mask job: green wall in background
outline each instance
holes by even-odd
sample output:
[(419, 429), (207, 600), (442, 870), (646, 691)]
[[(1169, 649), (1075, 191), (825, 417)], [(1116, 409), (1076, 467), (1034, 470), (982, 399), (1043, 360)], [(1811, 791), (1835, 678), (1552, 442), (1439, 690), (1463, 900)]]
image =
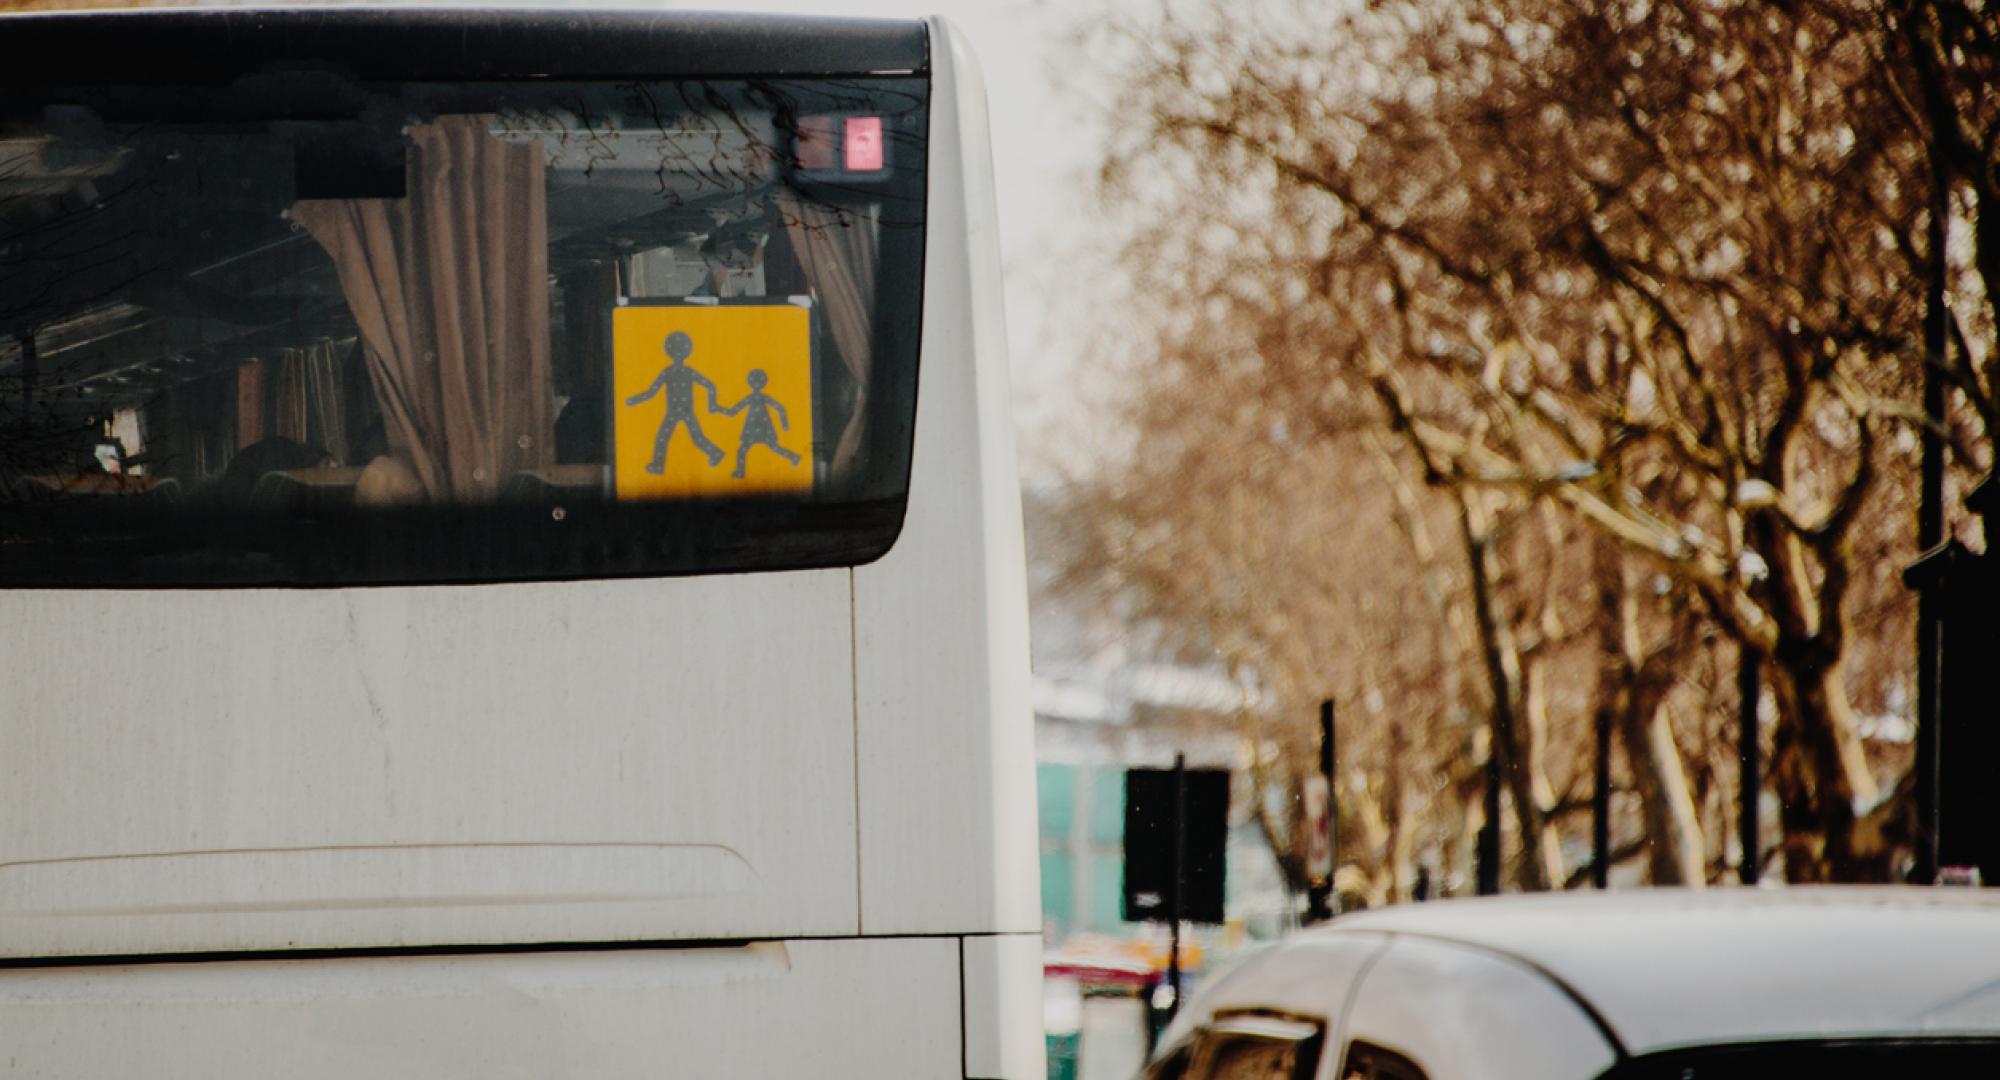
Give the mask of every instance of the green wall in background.
[(1037, 786), (1040, 835), (1045, 838), (1063, 840), (1069, 836), (1075, 809), (1078, 767), (1066, 764), (1037, 764)]
[(1089, 817), (1089, 835), (1093, 845), (1108, 845), (1122, 850), (1124, 814), (1124, 769), (1120, 767), (1099, 767), (1092, 770)]

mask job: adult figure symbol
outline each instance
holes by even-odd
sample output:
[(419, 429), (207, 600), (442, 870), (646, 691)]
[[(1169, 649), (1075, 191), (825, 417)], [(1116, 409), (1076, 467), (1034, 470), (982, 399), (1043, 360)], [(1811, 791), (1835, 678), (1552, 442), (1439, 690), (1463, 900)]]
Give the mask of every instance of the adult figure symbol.
[(725, 451), (705, 436), (696, 417), (694, 406), (695, 387), (700, 386), (708, 391), (710, 412), (716, 411), (716, 388), (711, 381), (686, 363), (693, 350), (692, 339), (684, 332), (677, 331), (667, 336), (663, 348), (669, 362), (645, 391), (626, 399), (626, 407), (635, 407), (657, 394), (663, 394), (665, 399), (665, 415), (659, 428), (651, 461), (645, 467), (646, 472), (656, 475), (663, 474), (670, 441), (676, 428), (684, 423), (695, 446), (705, 454), (712, 468), (725, 457)]

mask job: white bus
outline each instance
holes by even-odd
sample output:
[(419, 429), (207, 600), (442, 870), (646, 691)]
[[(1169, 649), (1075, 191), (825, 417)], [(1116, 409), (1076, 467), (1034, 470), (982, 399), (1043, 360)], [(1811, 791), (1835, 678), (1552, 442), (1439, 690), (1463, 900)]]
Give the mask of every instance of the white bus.
[(42, 1077), (1036, 1077), (1041, 1071), (1038, 898), (1024, 581), (983, 88), (965, 42), (943, 23), (516, 11), (231, 9), (11, 16), (0, 25), (0, 610), (0, 1073)]

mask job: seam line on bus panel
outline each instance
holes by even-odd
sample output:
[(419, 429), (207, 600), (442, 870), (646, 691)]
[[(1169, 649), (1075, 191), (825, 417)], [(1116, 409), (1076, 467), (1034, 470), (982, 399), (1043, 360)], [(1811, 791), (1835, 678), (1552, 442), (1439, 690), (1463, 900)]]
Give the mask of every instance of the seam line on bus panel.
[(858, 609), (857, 582), (855, 571), (851, 566), (848, 570), (849, 578), (850, 620), (850, 697), (853, 738), (852, 747), (855, 854), (856, 934), (863, 934), (865, 929), (863, 913), (861, 766), (861, 744), (859, 722)]
[(937, 932), (867, 935), (803, 935), (748, 938), (656, 939), (617, 941), (542, 942), (400, 946), (366, 946), (246, 950), (216, 950), (157, 953), (66, 955), (0, 958), (0, 971), (54, 968), (206, 963), (439, 957), (637, 951), (667, 952), (746, 947), (758, 944), (857, 941), (867, 942), (956, 940), (962, 953), (965, 938), (1042, 937), (1038, 932), (959, 932)]
[(960, 1001), (959, 1005), (961, 1077), (969, 1077), (969, 1036), (968, 1013), (969, 979), (966, 958), (965, 937), (958, 937), (958, 957), (960, 973)]
[(1488, 943), (1467, 941), (1449, 935), (1397, 929), (1382, 931), (1390, 937), (1404, 936), (1412, 939), (1455, 946), (1488, 955), (1516, 965), (1540, 977), (1575, 1006), (1595, 1028), (1613, 1053), (1616, 1063), (1622, 1063), (1631, 1058), (1629, 1051), (1606, 1017), (1578, 990), (1556, 973), (1532, 959)]

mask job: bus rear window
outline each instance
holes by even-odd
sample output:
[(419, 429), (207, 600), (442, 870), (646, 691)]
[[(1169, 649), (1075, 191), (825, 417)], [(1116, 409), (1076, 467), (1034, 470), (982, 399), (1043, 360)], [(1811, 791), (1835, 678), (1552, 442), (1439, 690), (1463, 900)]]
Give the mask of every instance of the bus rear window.
[(910, 465), (922, 261), (927, 86), (921, 78), (381, 85), (299, 73), (215, 87), (99, 86), (12, 94), (0, 113), (0, 585), (217, 585), (457, 582), (773, 569), (860, 563), (885, 551), (900, 527)]

